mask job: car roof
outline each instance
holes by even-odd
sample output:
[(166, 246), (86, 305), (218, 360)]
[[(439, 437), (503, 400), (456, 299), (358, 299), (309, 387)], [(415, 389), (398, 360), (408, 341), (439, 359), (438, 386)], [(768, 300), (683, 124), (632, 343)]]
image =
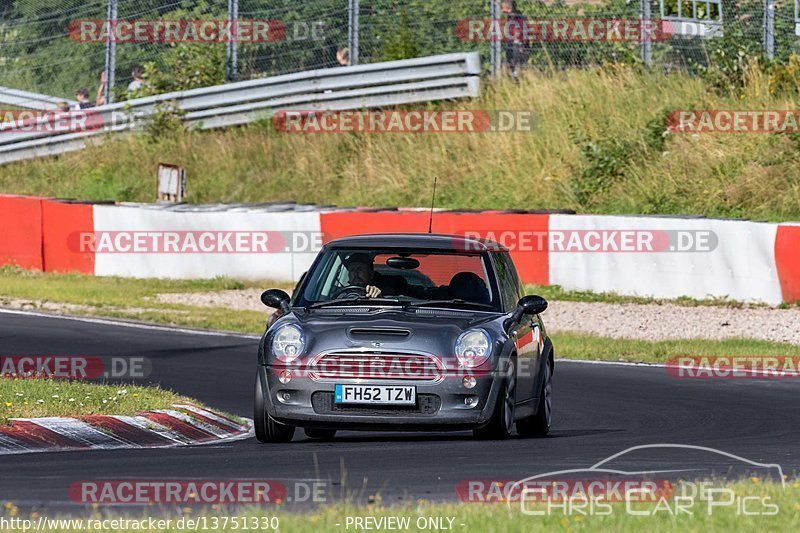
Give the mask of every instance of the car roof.
[(412, 233), (389, 233), (387, 234), (374, 234), (350, 236), (334, 240), (327, 244), (328, 247), (337, 248), (348, 248), (361, 247), (366, 248), (389, 247), (456, 251), (467, 252), (482, 252), (486, 251), (493, 252), (508, 251), (505, 247), (491, 240), (487, 239), (465, 237), (464, 235)]

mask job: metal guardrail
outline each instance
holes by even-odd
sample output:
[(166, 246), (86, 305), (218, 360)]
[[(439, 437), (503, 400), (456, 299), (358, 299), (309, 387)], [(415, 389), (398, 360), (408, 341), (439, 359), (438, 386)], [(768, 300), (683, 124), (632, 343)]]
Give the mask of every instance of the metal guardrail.
[(65, 102), (70, 106), (74, 105), (76, 102), (48, 95), (4, 87), (0, 87), (0, 104), (27, 109), (40, 110), (55, 110), (59, 102)]
[(184, 112), (183, 120), (188, 126), (200, 129), (228, 127), (270, 118), (276, 112), (282, 110), (340, 110), (372, 108), (446, 99), (477, 97), (480, 93), (480, 61), (478, 53), (459, 53), (364, 65), (310, 71), (141, 98), (90, 109), (96, 115), (92, 121), (103, 126), (92, 130), (59, 132), (43, 131), (16, 132), (0, 136), (0, 164), (80, 150), (96, 140), (102, 140), (106, 135), (130, 131), (144, 123), (161, 106), (171, 103)]

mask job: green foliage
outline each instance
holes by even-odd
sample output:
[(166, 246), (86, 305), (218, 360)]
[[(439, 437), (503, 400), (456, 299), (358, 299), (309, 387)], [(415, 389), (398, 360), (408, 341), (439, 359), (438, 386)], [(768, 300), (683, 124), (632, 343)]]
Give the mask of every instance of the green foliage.
[(225, 61), (226, 53), (224, 45), (194, 44), (178, 44), (172, 46), (163, 56), (159, 63), (151, 61), (144, 64), (144, 75), (145, 83), (137, 93), (138, 96), (144, 96), (211, 86), (225, 83)]
[(383, 60), (388, 61), (407, 59), (420, 56), (420, 48), (416, 33), (410, 24), (408, 9), (403, 8), (400, 13), (398, 24), (397, 31), (388, 38), (385, 47), (383, 54)]
[(148, 141), (154, 143), (163, 138), (173, 138), (177, 137), (179, 133), (184, 132), (186, 128), (182, 120), (185, 112), (177, 106), (176, 102), (169, 102), (167, 103), (159, 103), (156, 107), (155, 111), (149, 118), (145, 127), (145, 133)]
[(715, 39), (709, 43), (709, 59), (707, 64), (694, 64), (694, 70), (700, 74), (714, 90), (721, 94), (738, 94), (746, 86), (748, 77), (753, 70), (763, 70), (766, 64), (760, 48), (744, 38), (740, 29), (725, 34), (722, 38)]
[(770, 94), (777, 95), (784, 95), (796, 93), (800, 90), (800, 56), (793, 53), (785, 64), (775, 66), (769, 78), (769, 88)]
[(575, 133), (572, 137), (575, 144), (579, 147), (582, 158), (582, 170), (570, 177), (570, 185), (576, 200), (581, 207), (589, 208), (599, 201), (601, 196), (610, 190), (613, 185), (624, 175), (635, 149), (634, 145), (629, 141), (605, 135), (599, 138), (590, 138), (581, 133)]

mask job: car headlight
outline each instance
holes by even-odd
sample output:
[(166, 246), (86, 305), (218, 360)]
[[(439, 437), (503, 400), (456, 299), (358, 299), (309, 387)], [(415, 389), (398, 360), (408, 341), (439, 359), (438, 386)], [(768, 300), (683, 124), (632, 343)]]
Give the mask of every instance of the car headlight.
[(292, 324), (286, 324), (277, 329), (272, 337), (271, 346), (272, 353), (281, 361), (285, 363), (292, 362), (301, 355), (305, 347), (305, 336), (302, 330), (299, 326)]
[(470, 368), (476, 367), (484, 363), (488, 359), (491, 354), (491, 339), (486, 331), (479, 329), (471, 329), (462, 333), (458, 338), (455, 345), (455, 351), (458, 360), (463, 367)]

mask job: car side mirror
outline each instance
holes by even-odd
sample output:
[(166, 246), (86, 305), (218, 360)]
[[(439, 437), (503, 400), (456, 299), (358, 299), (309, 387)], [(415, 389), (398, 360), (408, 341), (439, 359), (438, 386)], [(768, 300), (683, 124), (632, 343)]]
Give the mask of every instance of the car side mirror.
[(522, 309), (523, 314), (529, 314), (534, 315), (543, 313), (547, 309), (548, 305), (547, 300), (540, 296), (536, 295), (529, 295), (520, 299), (518, 303), (518, 308)]
[(542, 313), (548, 308), (548, 302), (543, 297), (535, 295), (529, 295), (520, 299), (510, 319), (505, 322), (506, 329), (510, 328), (515, 323), (521, 319), (523, 315), (533, 315)]
[(290, 296), (284, 291), (279, 289), (270, 289), (262, 293), (261, 300), (264, 305), (268, 307), (278, 309), (285, 312), (289, 307)]

